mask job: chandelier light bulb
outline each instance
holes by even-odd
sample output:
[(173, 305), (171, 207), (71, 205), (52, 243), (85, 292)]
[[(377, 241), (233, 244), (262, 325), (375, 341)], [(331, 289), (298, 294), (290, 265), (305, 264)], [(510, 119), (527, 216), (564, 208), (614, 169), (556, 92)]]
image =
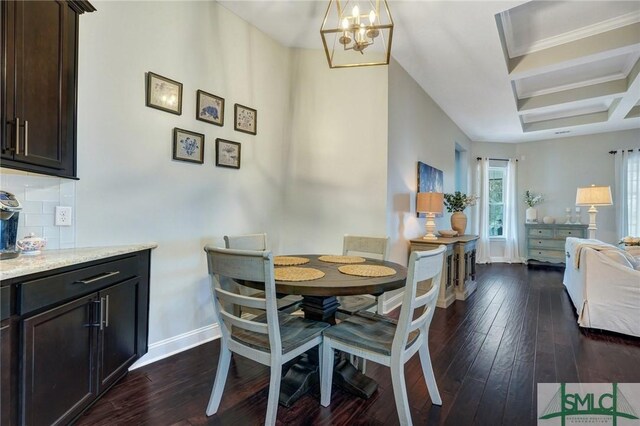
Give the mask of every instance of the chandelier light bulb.
[(355, 5), (352, 10), (352, 14), (353, 18), (358, 18), (359, 16), (359, 9), (358, 5)]
[(371, 10), (369, 16), (370, 24), (374, 24), (376, 17), (375, 11), (373, 10)]
[(347, 18), (345, 17), (342, 21), (342, 27), (345, 31), (346, 30), (349, 28), (349, 22)]

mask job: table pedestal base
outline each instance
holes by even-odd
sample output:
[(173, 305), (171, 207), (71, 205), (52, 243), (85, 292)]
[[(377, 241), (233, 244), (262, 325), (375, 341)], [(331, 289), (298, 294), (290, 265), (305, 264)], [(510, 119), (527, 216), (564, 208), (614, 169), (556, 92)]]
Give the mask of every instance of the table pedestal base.
[(317, 321), (327, 322), (335, 326), (335, 313), (340, 305), (335, 296), (324, 297), (312, 296), (304, 296), (301, 305), (305, 318)]
[[(279, 404), (288, 408), (292, 406), (297, 400), (308, 392), (319, 382), (319, 373), (318, 350), (314, 348), (301, 356), (293, 366), (287, 371), (286, 375), (282, 378), (279, 399)], [(352, 394), (361, 398), (367, 399), (371, 397), (376, 390), (378, 386), (374, 380), (363, 374), (350, 363), (347, 355), (341, 353), (337, 351), (335, 353), (333, 372), (333, 384)]]

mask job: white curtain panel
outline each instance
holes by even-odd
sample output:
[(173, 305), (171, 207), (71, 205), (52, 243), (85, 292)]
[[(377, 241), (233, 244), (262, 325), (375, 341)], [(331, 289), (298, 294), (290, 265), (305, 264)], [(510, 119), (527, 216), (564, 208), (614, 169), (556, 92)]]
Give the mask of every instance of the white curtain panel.
[(507, 166), (505, 187), (506, 187), (504, 198), (504, 225), (505, 223), (504, 236), (505, 240), (504, 257), (505, 261), (509, 263), (520, 263), (522, 260), (519, 253), (518, 228), (519, 226), (517, 215), (518, 210), (517, 203), (518, 199), (517, 194), (517, 184), (516, 180), (517, 172), (517, 160), (513, 159), (509, 159)]
[(616, 207), (616, 221), (618, 237), (622, 238), (626, 236), (640, 236), (640, 148), (636, 148), (631, 151), (619, 149), (615, 155), (615, 193), (614, 204)]
[(491, 263), (490, 251), (489, 226), (489, 158), (483, 158), (478, 160), (477, 169), (476, 189), (475, 192), (479, 197), (476, 210), (476, 217), (477, 231), (479, 238), (477, 245), (477, 254), (476, 263), (484, 264), (485, 263)]

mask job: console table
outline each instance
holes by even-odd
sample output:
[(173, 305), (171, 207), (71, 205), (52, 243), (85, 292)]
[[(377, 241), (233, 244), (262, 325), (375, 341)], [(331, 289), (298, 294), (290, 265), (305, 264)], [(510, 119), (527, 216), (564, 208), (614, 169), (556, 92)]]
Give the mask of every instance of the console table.
[(445, 308), (452, 304), (455, 299), (461, 300), (465, 300), (476, 290), (476, 242), (479, 237), (475, 235), (463, 235), (449, 238), (441, 237), (434, 240), (427, 240), (420, 238), (410, 240), (410, 251), (416, 251), (433, 250), (441, 245), (445, 245), (446, 249), (443, 266), (442, 280), (436, 306), (441, 308)]
[(530, 223), (525, 225), (526, 231), (527, 263), (530, 265), (537, 265), (550, 264), (560, 266), (564, 266), (565, 262), (565, 241), (567, 237), (587, 238), (587, 224), (544, 224)]

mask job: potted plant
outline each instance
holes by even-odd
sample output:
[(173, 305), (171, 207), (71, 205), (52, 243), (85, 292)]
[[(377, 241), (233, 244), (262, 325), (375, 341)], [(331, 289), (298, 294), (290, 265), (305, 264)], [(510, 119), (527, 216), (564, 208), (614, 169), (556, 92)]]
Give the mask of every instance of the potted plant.
[(526, 210), (526, 223), (537, 223), (537, 211), (534, 207), (539, 204), (544, 200), (542, 194), (536, 194), (529, 190), (526, 190), (524, 194), (523, 199), (525, 203), (528, 207)]
[(478, 197), (474, 195), (469, 195), (463, 194), (459, 191), (457, 191), (453, 194), (448, 193), (444, 194), (444, 204), (447, 209), (447, 211), (453, 213), (451, 217), (451, 226), (453, 230), (457, 231), (459, 235), (463, 235), (465, 231), (467, 222), (467, 217), (463, 212), (467, 206), (475, 206)]

